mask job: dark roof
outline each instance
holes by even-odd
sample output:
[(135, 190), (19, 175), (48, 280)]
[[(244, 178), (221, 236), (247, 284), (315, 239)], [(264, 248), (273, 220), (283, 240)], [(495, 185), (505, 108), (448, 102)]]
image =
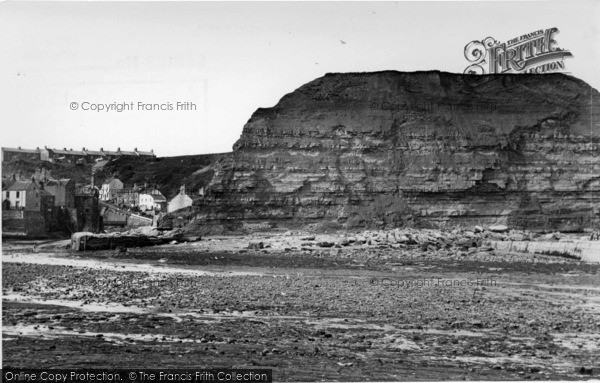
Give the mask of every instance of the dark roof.
[(85, 149), (84, 152), (89, 155), (98, 155), (103, 156), (106, 154), (102, 151), (91, 150)]
[(102, 160), (97, 162), (93, 165), (92, 166), (92, 171), (95, 172), (100, 170), (109, 162), (105, 160)]
[(76, 155), (83, 156), (86, 154), (82, 151), (69, 150), (59, 149), (49, 149), (56, 154), (72, 155)]
[(58, 180), (54, 179), (52, 180), (48, 180), (46, 183), (47, 186), (64, 185), (65, 185), (72, 180), (70, 179), (60, 179)]
[(31, 181), (16, 181), (6, 189), (9, 191), (19, 191), (29, 189), (29, 187), (33, 184), (34, 186), (38, 186), (38, 185)]
[(2, 179), (3, 190), (7, 190), (12, 184), (16, 182), (16, 181), (11, 178), (7, 177)]
[(107, 184), (115, 180), (121, 182), (119, 183), (124, 183), (121, 180), (113, 176), (107, 179), (107, 180), (103, 182), (103, 184)]
[(159, 191), (155, 189), (149, 194), (152, 195), (154, 197), (155, 201), (166, 201), (166, 199), (163, 194)]
[(104, 150), (91, 150), (87, 149), (79, 150), (75, 150), (69, 149), (69, 150), (53, 148), (31, 149), (14, 148), (2, 147), (2, 151), (12, 152), (38, 154), (43, 151), (50, 151), (55, 154), (84, 156), (88, 155), (103, 156), (119, 156), (123, 155), (132, 156), (151, 156), (155, 157), (155, 153), (152, 151), (141, 151), (137, 150), (131, 151), (124, 151), (118, 150), (114, 151)]
[(30, 149), (12, 148), (2, 147), (2, 150), (5, 151), (11, 152), (28, 153), (38, 153), (41, 151), (38, 149)]
[(75, 196), (91, 196), (94, 194), (99, 194), (99, 190), (98, 187), (93, 187), (89, 184), (81, 185), (77, 184), (80, 185), (76, 187), (75, 192)]

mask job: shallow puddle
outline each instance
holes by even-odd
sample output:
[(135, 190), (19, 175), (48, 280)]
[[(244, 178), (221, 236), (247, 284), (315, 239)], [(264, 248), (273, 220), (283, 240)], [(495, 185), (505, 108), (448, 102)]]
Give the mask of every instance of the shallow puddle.
[(2, 256), (2, 262), (13, 263), (21, 263), (47, 265), (67, 266), (127, 272), (144, 272), (148, 273), (181, 274), (197, 276), (222, 276), (226, 277), (247, 276), (263, 276), (267, 275), (266, 273), (249, 271), (210, 271), (188, 267), (184, 268), (175, 266), (143, 263), (130, 263), (111, 260), (81, 259), (83, 258), (60, 256), (54, 253), (16, 253)]
[(4, 325), (2, 331), (3, 337), (3, 341), (9, 341), (19, 339), (10, 337), (13, 336), (38, 337), (48, 339), (53, 339), (69, 337), (74, 337), (97, 338), (97, 339), (118, 344), (137, 342), (166, 342), (189, 343), (199, 343), (202, 341), (195, 339), (188, 339), (169, 336), (165, 334), (128, 334), (108, 332), (104, 332), (100, 333), (96, 332), (69, 330), (65, 328), (56, 326), (32, 325)]

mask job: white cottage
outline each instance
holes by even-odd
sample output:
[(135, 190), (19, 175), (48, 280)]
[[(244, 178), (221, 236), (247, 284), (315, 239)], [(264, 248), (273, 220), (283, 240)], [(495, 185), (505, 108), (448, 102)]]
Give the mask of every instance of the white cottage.
[(193, 202), (192, 198), (188, 196), (185, 192), (185, 186), (181, 186), (180, 193), (171, 200), (168, 204), (168, 213), (173, 212), (187, 207), (192, 206)]

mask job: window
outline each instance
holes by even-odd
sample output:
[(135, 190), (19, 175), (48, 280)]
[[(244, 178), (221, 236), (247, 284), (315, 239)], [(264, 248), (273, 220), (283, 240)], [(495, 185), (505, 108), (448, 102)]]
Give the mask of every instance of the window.
[(19, 198), (20, 196), (20, 192), (18, 191), (16, 191), (16, 198)]

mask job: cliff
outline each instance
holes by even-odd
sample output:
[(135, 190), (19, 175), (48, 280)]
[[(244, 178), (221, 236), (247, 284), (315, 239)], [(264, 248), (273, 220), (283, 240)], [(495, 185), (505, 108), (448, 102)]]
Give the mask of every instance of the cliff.
[(319, 222), (347, 228), (407, 225), (433, 227), (444, 227), (503, 224), (520, 229), (577, 231), (599, 222), (600, 183), (599, 130), (600, 94), (581, 80), (562, 74), (532, 75), (461, 75), (434, 71), (409, 73), (386, 71), (373, 73), (327, 74), (284, 96), (274, 107), (258, 109), (244, 127), (231, 155), (219, 158), (211, 168), (212, 176), (204, 198), (196, 202), (193, 227), (218, 223), (236, 226), (242, 222), (278, 224), (289, 226)]

